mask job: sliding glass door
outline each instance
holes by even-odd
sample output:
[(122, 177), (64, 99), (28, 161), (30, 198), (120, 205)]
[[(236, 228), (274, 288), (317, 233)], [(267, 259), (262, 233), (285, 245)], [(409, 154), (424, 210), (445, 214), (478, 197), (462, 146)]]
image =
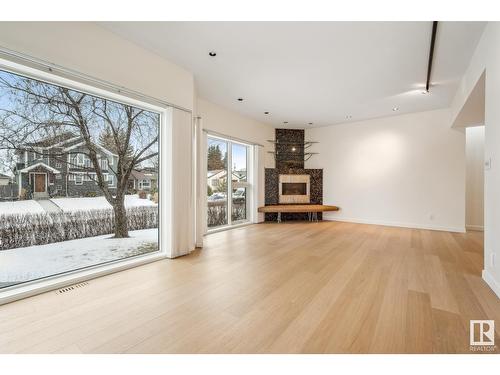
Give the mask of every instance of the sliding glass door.
[(250, 149), (249, 145), (214, 136), (208, 136), (207, 143), (207, 226), (209, 231), (215, 229), (221, 228), (243, 223), (249, 221), (249, 196), (250, 186), (248, 172)]

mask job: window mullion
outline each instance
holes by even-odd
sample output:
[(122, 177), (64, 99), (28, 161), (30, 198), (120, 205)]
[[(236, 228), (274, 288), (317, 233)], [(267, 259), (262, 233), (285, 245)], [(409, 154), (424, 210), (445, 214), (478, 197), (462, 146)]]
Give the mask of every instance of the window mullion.
[(228, 214), (227, 212), (228, 218), (227, 216), (228, 225), (232, 225), (232, 142), (228, 141), (227, 144), (227, 156), (228, 154), (227, 161), (227, 190), (228, 188), (227, 195), (227, 208)]

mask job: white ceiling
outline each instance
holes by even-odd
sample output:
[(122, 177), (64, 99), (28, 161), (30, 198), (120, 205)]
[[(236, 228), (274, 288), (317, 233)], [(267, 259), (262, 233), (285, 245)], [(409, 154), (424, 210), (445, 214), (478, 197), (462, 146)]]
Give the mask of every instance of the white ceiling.
[[(425, 84), (432, 22), (103, 22), (102, 26), (172, 61), (194, 73), (199, 95), (204, 98), (227, 108), (277, 127), (295, 127), (324, 126), (398, 114), (448, 107), (484, 28), (485, 22), (440, 22), (438, 27), (430, 94), (422, 95)], [(208, 55), (208, 51), (215, 51), (218, 55), (213, 58)], [(244, 98), (243, 102), (236, 101), (238, 97)]]

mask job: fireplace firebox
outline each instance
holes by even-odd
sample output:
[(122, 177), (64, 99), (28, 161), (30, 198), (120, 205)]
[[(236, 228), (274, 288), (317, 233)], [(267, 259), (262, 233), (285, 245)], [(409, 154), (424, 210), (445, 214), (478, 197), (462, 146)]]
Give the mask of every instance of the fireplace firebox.
[(291, 203), (289, 204), (304, 203), (310, 203), (310, 175), (279, 175), (279, 203), (284, 204)]
[(307, 195), (307, 184), (305, 183), (282, 183), (282, 195)]

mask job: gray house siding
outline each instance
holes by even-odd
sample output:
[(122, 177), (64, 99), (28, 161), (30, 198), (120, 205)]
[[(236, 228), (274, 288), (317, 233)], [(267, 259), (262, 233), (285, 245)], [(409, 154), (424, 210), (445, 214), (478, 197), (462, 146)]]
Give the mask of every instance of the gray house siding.
[[(41, 167), (36, 168), (38, 172), (43, 172), (47, 173), (47, 191), (50, 196), (66, 196), (73, 197), (96, 196), (103, 195), (97, 183), (83, 176), (88, 175), (89, 171), (93, 170), (92, 164), (88, 161), (86, 162), (87, 157), (82, 155), (89, 153), (84, 145), (79, 145), (82, 140), (76, 140), (66, 143), (60, 147), (50, 147), (44, 150), (35, 148), (39, 153), (31, 151), (22, 151), (18, 152), (17, 171), (33, 166), (38, 163), (44, 163)], [(102, 172), (108, 175), (113, 175), (113, 185), (110, 185), (110, 189), (113, 194), (117, 190), (112, 187), (116, 185), (116, 178), (111, 169), (117, 165), (117, 157), (104, 151), (98, 152), (98, 156), (100, 160), (108, 160), (108, 168), (101, 168)], [(33, 192), (33, 182), (29, 173), (23, 172), (21, 175), (21, 190), (29, 191)], [(83, 161), (83, 165), (74, 165), (76, 154), (82, 154), (78, 160)], [(50, 168), (56, 169), (59, 173), (53, 173)], [(19, 181), (19, 171), (15, 181)], [(47, 166), (51, 168), (43, 167)]]

